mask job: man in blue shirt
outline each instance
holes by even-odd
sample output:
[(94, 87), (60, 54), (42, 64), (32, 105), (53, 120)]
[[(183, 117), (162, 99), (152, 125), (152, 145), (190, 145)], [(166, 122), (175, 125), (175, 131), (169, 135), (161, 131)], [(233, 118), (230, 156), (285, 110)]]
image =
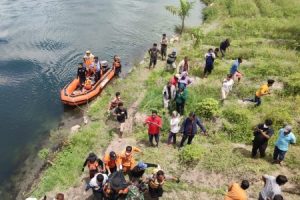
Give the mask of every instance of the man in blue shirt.
[(240, 82), (240, 78), (241, 79), (243, 75), (242, 73), (238, 71), (238, 68), (242, 62), (242, 58), (239, 57), (238, 59), (234, 61), (233, 65), (232, 65), (229, 73), (233, 75), (234, 79), (237, 78), (238, 80), (238, 82)]
[(292, 128), (290, 125), (288, 125), (281, 129), (279, 131), (279, 137), (276, 142), (273, 157), (273, 163), (280, 164), (284, 159), (285, 155), (288, 150), (289, 144), (294, 144), (296, 143), (296, 139), (295, 135), (291, 132)]
[(197, 132), (197, 126), (199, 126), (204, 134), (206, 135), (206, 130), (205, 128), (198, 117), (196, 116), (194, 112), (191, 112), (189, 115), (189, 117), (185, 119), (182, 125), (181, 129), (183, 133), (182, 139), (180, 145), (180, 147), (183, 147), (184, 144), (187, 139), (188, 139), (188, 144), (191, 144), (194, 137)]

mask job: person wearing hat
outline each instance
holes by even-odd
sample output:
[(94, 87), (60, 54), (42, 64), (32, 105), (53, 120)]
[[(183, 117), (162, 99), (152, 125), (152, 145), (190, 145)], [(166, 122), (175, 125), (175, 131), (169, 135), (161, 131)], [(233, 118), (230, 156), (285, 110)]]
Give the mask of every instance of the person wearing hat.
[(281, 164), (282, 160), (283, 161), (286, 154), (288, 150), (290, 144), (295, 144), (296, 142), (296, 138), (294, 134), (292, 132), (292, 128), (290, 125), (286, 125), (285, 127), (279, 130), (279, 136), (275, 144), (275, 146), (273, 156), (273, 163), (277, 164)]
[(264, 123), (259, 124), (255, 127), (254, 134), (253, 132), (254, 137), (252, 151), (252, 157), (255, 158), (257, 154), (257, 151), (259, 151), (260, 155), (261, 158), (265, 157), (265, 153), (268, 145), (268, 141), (272, 136), (274, 134), (274, 130), (272, 129), (272, 125), (273, 123), (271, 119), (266, 119)]
[(165, 109), (169, 109), (170, 105), (170, 102), (174, 100), (176, 95), (176, 87), (169, 81), (164, 87), (162, 92), (163, 96), (163, 104)]
[(176, 50), (174, 49), (171, 54), (168, 54), (168, 56), (166, 64), (166, 71), (174, 71), (175, 68), (176, 70), (176, 66), (175, 62), (177, 58), (176, 54)]
[(123, 170), (124, 173), (128, 173), (129, 171), (133, 169), (136, 164), (136, 162), (133, 156), (133, 153), (142, 152), (139, 148), (131, 146), (127, 146), (125, 150), (119, 156), (117, 162), (117, 167), (118, 169)]
[(148, 131), (149, 141), (151, 146), (154, 146), (153, 141), (153, 138), (155, 138), (156, 145), (155, 146), (158, 147), (159, 142), (160, 130), (162, 127), (162, 119), (157, 115), (157, 111), (153, 110), (152, 113), (152, 115), (147, 117), (144, 123), (144, 125), (147, 125), (148, 127)]
[(197, 132), (197, 126), (199, 126), (205, 136), (206, 134), (206, 130), (201, 121), (195, 114), (196, 113), (192, 112), (188, 115), (190, 116), (186, 118), (182, 124), (181, 131), (182, 129), (183, 134), (182, 139), (180, 145), (180, 147), (183, 147), (184, 144), (187, 139), (189, 139), (188, 140), (187, 144), (189, 145), (191, 144), (193, 139)]
[(103, 159), (104, 165), (106, 170), (106, 174), (110, 175), (111, 174), (116, 171), (117, 171), (117, 158), (118, 158), (116, 153), (113, 151), (112, 150), (109, 154), (105, 154), (104, 158)]
[(152, 167), (158, 168), (157, 167), (160, 165), (149, 163), (145, 163), (141, 161), (130, 171), (129, 176), (131, 181), (134, 182), (140, 180), (144, 174), (146, 169)]
[(83, 172), (85, 167), (88, 166), (90, 178), (93, 178), (96, 173), (103, 172), (104, 170), (104, 166), (102, 160), (98, 158), (96, 154), (94, 153), (90, 153), (86, 159), (84, 163), (82, 168), (82, 172)]
[[(180, 116), (177, 111), (173, 111), (172, 114), (170, 122), (170, 130), (168, 138), (168, 144), (169, 146), (172, 142), (174, 146), (175, 144), (176, 146), (176, 136), (180, 129), (180, 125), (179, 127), (180, 121)], [(172, 141), (173, 139), (173, 143)]]
[(161, 47), (161, 55), (163, 61), (165, 57), (166, 59), (167, 51), (168, 40), (167, 38), (165, 32), (162, 36), (161, 43), (160, 41)]
[(271, 94), (270, 92), (270, 88), (274, 83), (275, 81), (271, 79), (270, 78), (267, 82), (267, 84), (264, 84), (256, 91), (254, 99), (248, 98), (243, 99), (243, 101), (248, 101), (256, 103), (256, 106), (260, 106), (261, 104), (261, 97), (266, 95), (270, 95)]
[(92, 51), (87, 50), (83, 58), (84, 62), (86, 67), (90, 74), (91, 73), (92, 73), (90, 70), (91, 66), (92, 68), (94, 64), (94, 55), (90, 52)]

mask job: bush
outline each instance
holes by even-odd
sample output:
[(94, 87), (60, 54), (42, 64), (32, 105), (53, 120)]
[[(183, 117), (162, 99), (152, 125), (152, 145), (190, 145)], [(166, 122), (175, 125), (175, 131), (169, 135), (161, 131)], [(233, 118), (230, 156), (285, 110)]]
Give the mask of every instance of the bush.
[(259, 10), (256, 5), (252, 0), (232, 0), (229, 6), (229, 11), (231, 16), (235, 17), (240, 16), (247, 17), (258, 16), (259, 14)]
[(252, 127), (251, 122), (249, 116), (251, 116), (251, 115), (250, 111), (241, 109), (229, 108), (231, 109), (227, 109), (222, 112), (223, 116), (227, 121), (223, 122), (224, 127), (224, 131), (227, 132), (230, 136), (230, 140), (237, 142), (242, 142), (249, 141), (252, 137)]
[(291, 75), (284, 81), (284, 85), (285, 93), (288, 95), (299, 95), (300, 93), (300, 73), (296, 73)]
[(200, 116), (205, 118), (210, 119), (214, 117), (218, 114), (220, 110), (219, 109), (219, 102), (216, 100), (212, 98), (208, 98), (204, 99), (200, 102), (196, 104), (195, 110), (196, 114)]
[(197, 164), (205, 152), (205, 149), (202, 147), (198, 145), (186, 145), (179, 153), (179, 159), (180, 163), (182, 163), (188, 165), (192, 165)]
[(38, 153), (38, 157), (43, 160), (46, 160), (48, 158), (50, 151), (48, 148), (45, 148), (41, 149)]

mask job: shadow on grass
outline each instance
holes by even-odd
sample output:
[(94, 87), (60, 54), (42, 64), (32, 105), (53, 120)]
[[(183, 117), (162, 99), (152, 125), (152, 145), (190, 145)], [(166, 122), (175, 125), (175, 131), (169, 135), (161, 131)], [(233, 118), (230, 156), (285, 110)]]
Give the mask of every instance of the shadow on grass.
[(244, 148), (240, 147), (237, 147), (233, 149), (233, 153), (237, 153), (237, 152), (248, 158), (251, 158), (251, 151), (248, 150)]

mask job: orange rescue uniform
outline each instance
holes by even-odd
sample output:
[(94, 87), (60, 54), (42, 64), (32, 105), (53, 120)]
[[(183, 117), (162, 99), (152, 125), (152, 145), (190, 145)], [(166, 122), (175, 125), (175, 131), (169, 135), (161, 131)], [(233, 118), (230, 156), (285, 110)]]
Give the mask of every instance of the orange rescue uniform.
[(135, 159), (133, 157), (133, 153), (138, 152), (142, 152), (139, 148), (135, 147), (132, 147), (132, 151), (130, 155), (126, 155), (126, 151), (124, 151), (119, 155), (118, 160), (118, 165), (121, 166), (122, 164), (122, 168), (124, 172), (127, 172), (131, 170), (135, 167), (136, 163)]

